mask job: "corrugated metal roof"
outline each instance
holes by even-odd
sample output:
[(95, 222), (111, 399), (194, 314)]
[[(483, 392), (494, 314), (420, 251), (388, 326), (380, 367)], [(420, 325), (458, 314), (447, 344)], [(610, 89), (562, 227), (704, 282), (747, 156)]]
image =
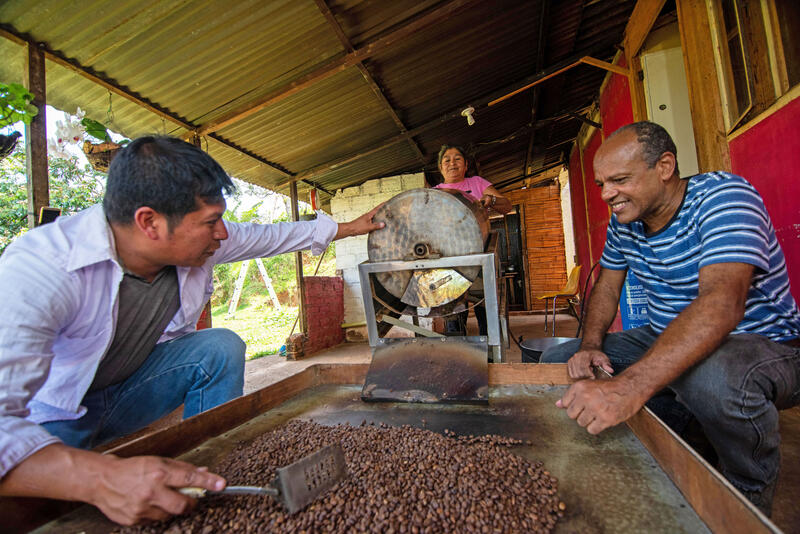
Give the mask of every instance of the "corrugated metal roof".
[[(265, 98), (278, 96), (253, 113), (234, 120), (205, 137), (208, 150), (234, 177), (283, 192), (292, 176), (301, 175), (300, 192), (314, 184), (329, 191), (400, 172), (434, 171), (438, 146), (447, 141), (471, 146), (485, 177), (498, 184), (523, 176), (531, 142), (530, 163), (540, 170), (562, 160), (582, 122), (565, 114), (585, 109), (595, 97), (606, 72), (582, 65), (539, 85), (536, 110), (530, 89), (488, 108), (488, 101), (520, 86), (538, 71), (586, 52), (606, 61), (614, 55), (635, 0), (509, 0), (395, 1), (348, 0), (242, 0), (235, 2), (204, 0), (137, 0), (66, 2), (62, 0), (6, 0), (0, 4), (0, 25), (14, 40), (0, 39), (0, 80), (21, 82), (25, 51), (18, 39), (30, 39), (172, 115), (169, 120), (114, 93), (110, 98), (113, 115), (108, 115), (110, 91), (51, 60), (47, 64), (48, 103), (71, 113), (79, 106), (90, 116), (131, 137), (154, 132), (184, 135), (188, 130), (175, 122), (199, 128)], [(367, 80), (323, 13), (326, 5), (348, 42), (361, 56)], [(457, 111), (474, 104), (477, 123), (470, 128)], [(315, 78), (291, 94), (281, 94), (308, 77)], [(383, 92), (376, 96), (370, 81)], [(539, 51), (539, 27), (544, 29)]]

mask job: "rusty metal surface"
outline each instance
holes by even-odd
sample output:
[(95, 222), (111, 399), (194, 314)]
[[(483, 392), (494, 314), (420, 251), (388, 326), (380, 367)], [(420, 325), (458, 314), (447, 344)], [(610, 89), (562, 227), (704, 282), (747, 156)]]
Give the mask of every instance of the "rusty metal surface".
[[(368, 256), (370, 262), (403, 261), (464, 255), (483, 252), (485, 241), (488, 234), (488, 218), (486, 212), (461, 196), (434, 189), (414, 189), (400, 194), (387, 201), (374, 217), (375, 222), (385, 222), (385, 228), (370, 233), (368, 239)], [(376, 273), (377, 281), (389, 292), (410, 306), (435, 307), (452, 301), (464, 293), (469, 286), (465, 281), (473, 282), (479, 273), (479, 267), (458, 268), (459, 277), (438, 277), (434, 274), (417, 273), (417, 276), (436, 278), (437, 284), (431, 291), (431, 283), (420, 285), (417, 280), (410, 286), (415, 271), (401, 271)]]
[[(395, 426), (409, 425), (441, 433), (447, 428), (459, 435), (499, 434), (532, 443), (514, 447), (513, 452), (530, 459), (544, 462), (545, 466), (559, 481), (559, 493), (566, 506), (565, 516), (557, 524), (556, 533), (700, 533), (709, 532), (697, 515), (647, 451), (624, 424), (595, 436), (588, 434), (553, 405), (563, 393), (564, 386), (508, 386), (492, 387), (489, 405), (367, 403), (360, 401), (360, 387), (327, 385), (307, 390), (277, 407), (224, 434), (209, 440), (199, 447), (179, 457), (197, 465), (214, 466), (240, 442), (250, 440), (293, 419), (311, 420), (322, 425), (384, 423)], [(36, 532), (84, 532), (88, 534), (107, 533), (113, 526), (92, 507), (82, 508)]]
[(372, 361), (362, 391), (361, 398), (366, 401), (393, 401), (417, 403), (443, 403), (488, 402), (488, 345), (485, 337), (443, 337), (437, 338), (382, 339), (374, 349)]

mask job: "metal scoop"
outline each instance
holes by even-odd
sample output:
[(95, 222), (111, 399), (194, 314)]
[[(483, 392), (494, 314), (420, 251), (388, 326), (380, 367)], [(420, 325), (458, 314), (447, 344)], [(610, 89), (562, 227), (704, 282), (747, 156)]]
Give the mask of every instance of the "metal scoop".
[(217, 494), (234, 495), (249, 494), (268, 495), (274, 498), (286, 508), (289, 514), (293, 514), (305, 507), (339, 481), (346, 475), (346, 465), (343, 452), (339, 443), (327, 446), (289, 465), (276, 470), (276, 476), (270, 485), (265, 487), (251, 486), (229, 486), (219, 491), (213, 491), (197, 487), (180, 488), (179, 492), (196, 498)]

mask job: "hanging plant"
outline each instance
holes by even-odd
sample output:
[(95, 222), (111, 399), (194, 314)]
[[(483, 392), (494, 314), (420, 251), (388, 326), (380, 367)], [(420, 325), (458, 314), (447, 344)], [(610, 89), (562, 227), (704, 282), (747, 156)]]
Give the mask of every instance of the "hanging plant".
[[(31, 121), (38, 113), (38, 108), (31, 103), (35, 96), (19, 84), (0, 84), (0, 129), (20, 122), (29, 125)], [(0, 161), (12, 153), (21, 135), (20, 133), (15, 131), (8, 135), (0, 134)]]
[(83, 117), (80, 122), (84, 128), (87, 135), (101, 142), (99, 143), (92, 143), (88, 140), (84, 141), (83, 150), (94, 169), (103, 172), (107, 172), (111, 162), (122, 147), (130, 141), (126, 139), (119, 142), (114, 142), (111, 138), (109, 133), (105, 125), (88, 117)]

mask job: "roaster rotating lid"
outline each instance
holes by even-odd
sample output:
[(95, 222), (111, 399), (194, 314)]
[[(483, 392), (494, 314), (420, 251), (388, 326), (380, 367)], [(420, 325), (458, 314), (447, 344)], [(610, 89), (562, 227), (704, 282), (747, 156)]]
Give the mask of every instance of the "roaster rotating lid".
[[(386, 223), (384, 228), (370, 233), (368, 239), (368, 256), (370, 262), (409, 261), (420, 259), (435, 259), (483, 252), (485, 240), (488, 233), (488, 221), (486, 212), (478, 205), (469, 201), (459, 193), (452, 193), (436, 189), (414, 189), (399, 194), (388, 201), (374, 216), (374, 221)], [(375, 273), (377, 280), (386, 290), (406, 304), (419, 307), (434, 307), (443, 305), (454, 300), (465, 293), (480, 272), (480, 267), (460, 267), (458, 268), (414, 270)]]

